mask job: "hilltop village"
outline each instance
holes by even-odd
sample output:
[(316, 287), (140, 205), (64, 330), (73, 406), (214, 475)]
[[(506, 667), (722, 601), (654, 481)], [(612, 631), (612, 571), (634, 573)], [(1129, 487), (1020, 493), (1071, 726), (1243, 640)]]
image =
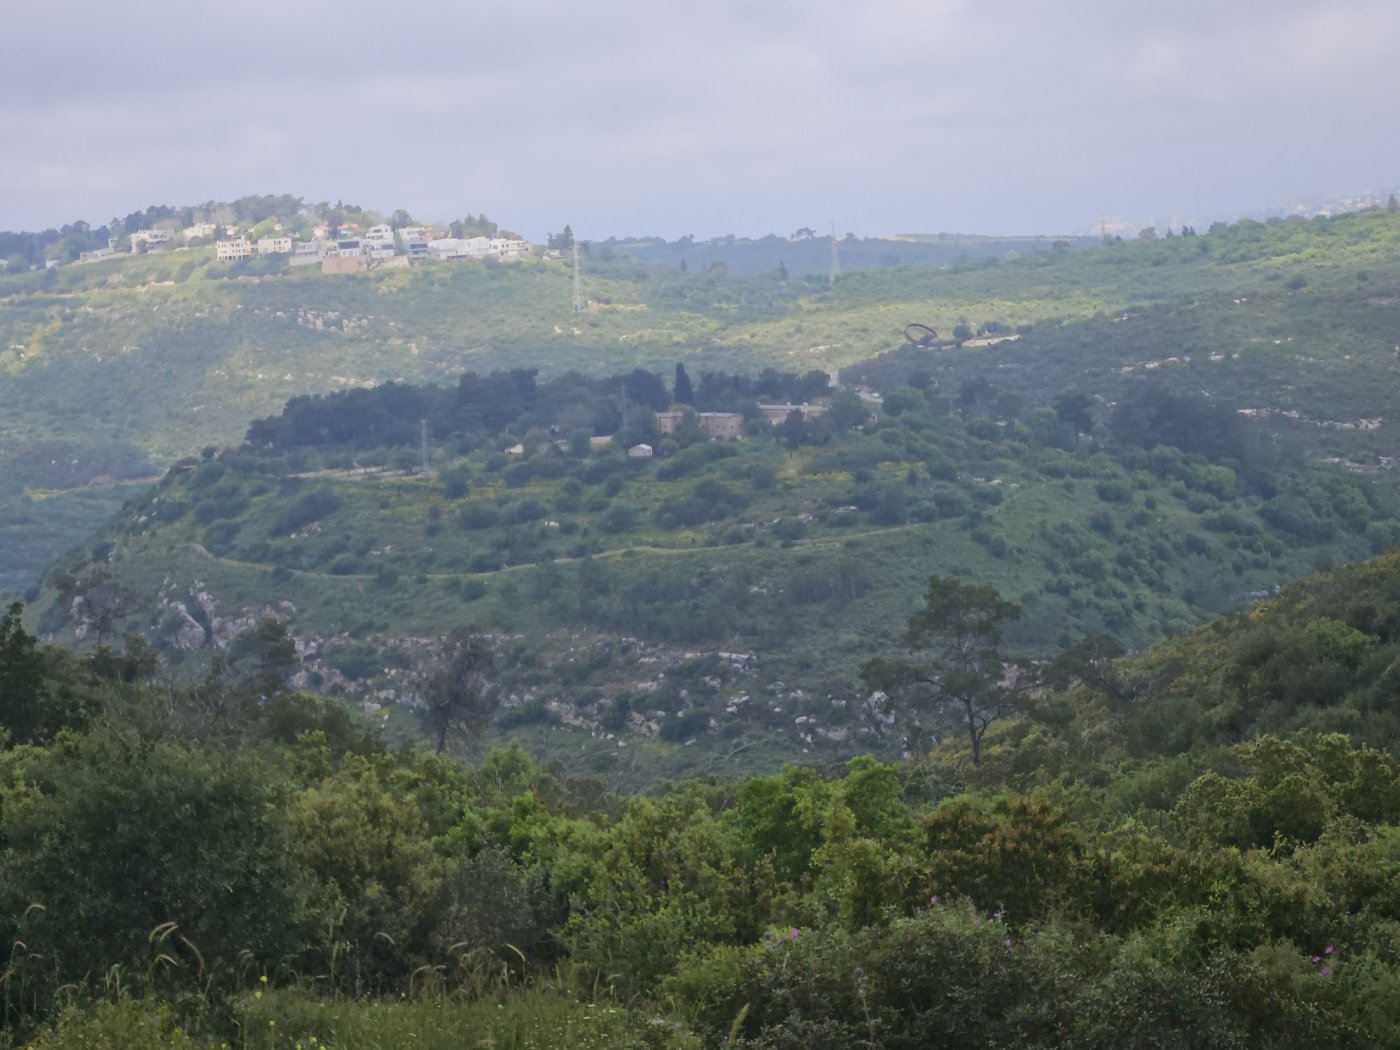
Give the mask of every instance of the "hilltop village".
[[(233, 263), (258, 257), (287, 256), (291, 267), (318, 265), (323, 273), (340, 274), (408, 267), (413, 261), (483, 260), (510, 261), (537, 252), (558, 257), (558, 251), (546, 251), (515, 235), (452, 236), (450, 232), (433, 226), (376, 224), (363, 229), (355, 224), (321, 224), (312, 228), (308, 239), (295, 239), (280, 221), (249, 227), (200, 222), (179, 230), (164, 228), (143, 228), (127, 235), (128, 251), (122, 251), (122, 239), (110, 238), (106, 247), (80, 253), (77, 263), (88, 263), (155, 250), (181, 250), (213, 243), (216, 261)], [(59, 264), (56, 260), (48, 260), (49, 269)]]

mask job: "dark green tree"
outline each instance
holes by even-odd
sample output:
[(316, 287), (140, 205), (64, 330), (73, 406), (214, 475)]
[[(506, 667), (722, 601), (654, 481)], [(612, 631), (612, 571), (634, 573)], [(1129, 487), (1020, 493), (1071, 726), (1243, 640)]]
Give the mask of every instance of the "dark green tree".
[(1057, 396), (1054, 400), (1053, 404), (1056, 415), (1060, 422), (1073, 428), (1076, 433), (1092, 433), (1094, 426), (1094, 412), (1095, 402), (1092, 396), (1084, 392), (1076, 391), (1067, 391)]
[(494, 653), (488, 640), (474, 627), (459, 627), (443, 640), (435, 668), (429, 673), (422, 690), (423, 709), (422, 718), (423, 726), (437, 753), (442, 754), (452, 738), (470, 739), (479, 734), (488, 723), (496, 702), (488, 691), (488, 676), (494, 664)]
[(28, 946), (27, 956), (44, 963), (18, 981), (53, 996), (55, 985), (80, 981), (113, 964), (139, 971), (165, 955), (164, 979), (199, 988), (239, 967), (245, 950), (254, 969), (290, 960), (326, 928), (317, 889), (295, 863), (281, 814), (286, 800), (276, 769), (251, 753), (193, 751), (110, 729), (77, 737), (69, 747), (46, 749), (26, 766), (24, 797), (5, 796), (6, 848), (0, 855), (0, 903), (12, 920), (12, 934)]
[(799, 409), (793, 408), (777, 428), (778, 435), (790, 448), (795, 449), (801, 444), (805, 436), (806, 430), (805, 422)]
[(21, 620), (22, 604), (14, 602), (0, 621), (0, 723), (16, 743), (40, 742), (52, 736), (58, 729), (79, 723), (82, 713), (79, 705), (53, 692), (47, 679), (45, 655), (38, 647), (37, 638), (24, 630)]
[(930, 577), (923, 607), (909, 618), (905, 638), (912, 660), (872, 659), (861, 668), (862, 678), (873, 688), (882, 690), (897, 704), (938, 714), (950, 713), (963, 724), (968, 736), (974, 766), (980, 765), (982, 739), (989, 725), (1017, 709), (1023, 691), (1013, 668), (1008, 668), (1001, 652), (1001, 628), (1021, 617), (1021, 606), (1006, 600), (989, 584), (970, 584), (953, 577)]
[(695, 397), (694, 390), (683, 364), (678, 362), (675, 367), (675, 374), (673, 400), (676, 403), (693, 406), (695, 405)]
[(635, 369), (621, 378), (624, 395), (629, 402), (657, 411), (665, 409), (667, 393), (662, 379), (654, 373), (641, 369)]

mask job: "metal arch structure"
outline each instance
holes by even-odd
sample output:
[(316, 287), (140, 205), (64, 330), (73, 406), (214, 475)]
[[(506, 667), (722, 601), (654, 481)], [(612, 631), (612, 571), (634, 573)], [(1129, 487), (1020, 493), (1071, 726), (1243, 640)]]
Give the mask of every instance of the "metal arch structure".
[(922, 348), (931, 348), (936, 345), (938, 334), (936, 330), (929, 326), (921, 323), (910, 323), (904, 328), (903, 335), (906, 341), (911, 345)]

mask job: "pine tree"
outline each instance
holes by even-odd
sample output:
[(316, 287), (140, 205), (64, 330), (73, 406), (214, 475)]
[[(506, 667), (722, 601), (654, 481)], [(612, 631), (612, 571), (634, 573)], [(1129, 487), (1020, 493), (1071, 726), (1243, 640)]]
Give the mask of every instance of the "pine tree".
[(694, 406), (694, 391), (690, 380), (682, 364), (678, 362), (676, 366), (673, 399), (675, 403)]

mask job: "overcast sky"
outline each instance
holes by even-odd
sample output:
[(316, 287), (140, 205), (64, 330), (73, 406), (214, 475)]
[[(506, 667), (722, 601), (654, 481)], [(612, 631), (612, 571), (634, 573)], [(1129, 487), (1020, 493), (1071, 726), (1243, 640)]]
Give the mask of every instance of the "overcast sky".
[(443, 220), (481, 211), (534, 239), (570, 223), (578, 236), (789, 233), (801, 226), (865, 233), (928, 232), (1046, 233), (1085, 230), (1105, 215), (1134, 219), (1234, 214), (1315, 195), (1333, 196), (1400, 185), (1400, 3), (1395, 0), (522, 0), (239, 0), (5, 0), (0, 106), (0, 229), (34, 229), (82, 218), (98, 223), (153, 203), (184, 204), (280, 191)]

